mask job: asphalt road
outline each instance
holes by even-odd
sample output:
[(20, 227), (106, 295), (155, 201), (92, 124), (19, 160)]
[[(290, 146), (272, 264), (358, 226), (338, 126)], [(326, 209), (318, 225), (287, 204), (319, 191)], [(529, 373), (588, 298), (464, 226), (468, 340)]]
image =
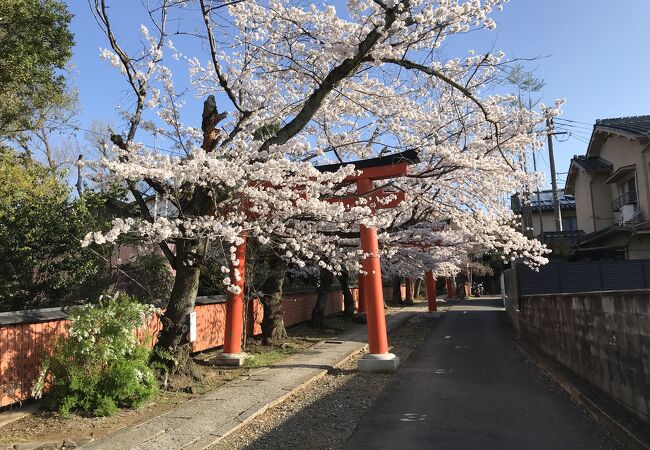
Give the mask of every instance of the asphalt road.
[(506, 314), (495, 301), (468, 300), (452, 307), (426, 340), (401, 368), (363, 419), (345, 448), (356, 449), (576, 449), (624, 448), (587, 413), (572, 402), (568, 395), (543, 374), (516, 346), (513, 331)]

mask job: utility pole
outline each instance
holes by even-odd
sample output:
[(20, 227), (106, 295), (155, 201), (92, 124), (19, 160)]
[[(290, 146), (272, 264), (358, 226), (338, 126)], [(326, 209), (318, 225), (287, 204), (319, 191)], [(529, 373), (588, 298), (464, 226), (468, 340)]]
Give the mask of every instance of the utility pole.
[[(542, 211), (541, 194), (540, 193), (539, 186), (537, 186), (536, 192), (538, 205), (538, 209), (540, 229), (540, 235), (543, 240), (544, 232), (544, 231)], [(537, 172), (537, 165), (535, 151), (533, 149), (532, 154), (534, 171)], [(531, 221), (532, 223), (532, 218)]]
[(562, 232), (562, 221), (559, 196), (558, 197), (557, 180), (553, 147), (553, 125), (553, 118), (546, 118), (548, 145), (549, 161), (551, 174), (552, 190), (554, 212), (556, 231), (558, 232)]
[[(532, 209), (530, 201), (530, 192), (528, 187), (528, 183), (525, 184), (523, 194), (520, 200), (522, 215), (522, 231), (524, 235), (530, 238), (534, 237), (532, 217)], [(527, 173), (527, 158), (525, 153), (523, 157), (522, 164), (524, 173)]]

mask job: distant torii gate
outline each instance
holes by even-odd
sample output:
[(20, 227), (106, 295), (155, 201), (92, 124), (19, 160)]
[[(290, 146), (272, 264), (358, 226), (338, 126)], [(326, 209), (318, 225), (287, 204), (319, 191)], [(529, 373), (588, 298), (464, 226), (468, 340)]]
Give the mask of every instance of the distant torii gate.
[[(432, 270), (426, 270), (425, 273), (425, 283), (427, 295), (428, 309), (429, 312), (437, 312), (436, 287), (436, 278), (434, 275)], [(401, 246), (412, 247), (420, 248), (423, 252), (430, 251), (431, 247), (430, 245), (424, 245), (417, 243), (407, 243), (406, 245), (402, 244)], [(407, 278), (407, 290), (409, 289), (410, 279)]]
[[(364, 255), (362, 262), (363, 273), (359, 278), (359, 305), (365, 307), (368, 329), (369, 352), (359, 360), (359, 371), (393, 371), (399, 366), (399, 358), (388, 351), (388, 345), (384, 307), (384, 300), (377, 234), (375, 228), (360, 225), (360, 245)], [(360, 174), (347, 177), (344, 182), (357, 184), (357, 196), (340, 199), (331, 199), (352, 206), (356, 205), (359, 198), (363, 197), (369, 200), (367, 205), (374, 209), (393, 208), (405, 199), (404, 192), (387, 192), (382, 189), (373, 190), (373, 181), (407, 176), (408, 166), (419, 161), (417, 153), (412, 150), (405, 152), (343, 164), (334, 164), (315, 167), (322, 172), (336, 172), (344, 165), (352, 164)], [(392, 197), (390, 201), (380, 201)]]

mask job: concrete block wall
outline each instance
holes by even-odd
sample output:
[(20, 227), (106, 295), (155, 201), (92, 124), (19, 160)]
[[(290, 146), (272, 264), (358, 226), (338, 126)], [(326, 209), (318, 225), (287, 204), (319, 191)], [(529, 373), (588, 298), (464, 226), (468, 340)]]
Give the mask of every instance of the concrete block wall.
[(650, 290), (618, 291), (571, 294), (553, 294), (519, 297), (519, 332), (522, 337), (624, 406), (644, 422), (650, 423)]
[(511, 268), (503, 271), (504, 278), (505, 292), (504, 304), (507, 312), (517, 330), (519, 329), (519, 299), (517, 287), (516, 269)]

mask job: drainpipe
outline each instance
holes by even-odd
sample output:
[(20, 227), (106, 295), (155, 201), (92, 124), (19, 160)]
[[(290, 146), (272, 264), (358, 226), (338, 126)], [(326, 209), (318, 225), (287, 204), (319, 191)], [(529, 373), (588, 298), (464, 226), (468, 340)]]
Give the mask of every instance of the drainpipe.
[[(648, 164), (646, 151), (650, 147), (649, 143), (641, 152), (642, 156), (643, 168), (643, 172), (645, 180), (645, 184), (647, 212), (650, 216), (650, 182), (648, 170)], [(645, 220), (650, 219), (650, 217), (646, 217)], [(638, 177), (637, 179), (637, 185), (638, 183)]]
[(592, 174), (591, 177), (589, 184), (590, 190), (590, 197), (592, 212), (592, 221), (594, 229), (594, 232), (598, 231), (596, 227), (596, 213), (594, 205), (593, 192), (593, 187), (592, 185), (594, 180), (594, 176)]

